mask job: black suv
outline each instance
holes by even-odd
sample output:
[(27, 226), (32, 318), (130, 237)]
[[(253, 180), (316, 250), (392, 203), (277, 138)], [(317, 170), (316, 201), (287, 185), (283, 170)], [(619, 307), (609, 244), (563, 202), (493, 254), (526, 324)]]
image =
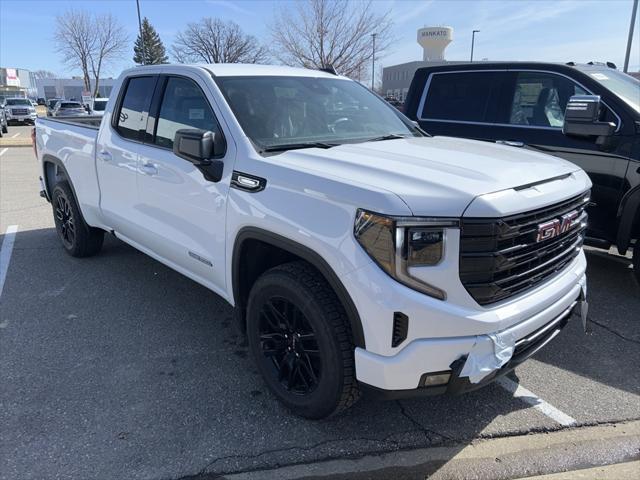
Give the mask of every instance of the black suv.
[(622, 255), (630, 248), (634, 248), (634, 271), (640, 281), (640, 143), (640, 81), (617, 70), (613, 64), (562, 64), (510, 62), (482, 63), (444, 65), (417, 69), (405, 102), (405, 113), (430, 134), (478, 139), (530, 149), (558, 156), (577, 164), (588, 173), (593, 183), (587, 244), (607, 249), (614, 244)]

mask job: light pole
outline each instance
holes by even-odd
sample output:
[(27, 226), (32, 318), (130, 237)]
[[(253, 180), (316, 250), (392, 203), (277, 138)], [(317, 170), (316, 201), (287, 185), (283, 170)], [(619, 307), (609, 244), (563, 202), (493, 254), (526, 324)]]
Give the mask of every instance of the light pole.
[(146, 66), (146, 52), (144, 38), (142, 28), (140, 12), (139, 0), (136, 0), (137, 10), (138, 19), (139, 25), (139, 29), (142, 46), (143, 58), (142, 64)]
[(472, 38), (471, 51), (470, 62), (473, 62), (474, 44), (475, 42), (475, 33), (479, 33), (481, 31), (479, 30), (473, 30), (472, 33)]
[(375, 47), (376, 49), (375, 41), (377, 34), (378, 33), (373, 33), (372, 35), (371, 33), (373, 44), (372, 67), (372, 76), (371, 87), (372, 91), (374, 91), (375, 73)]
[(638, 0), (634, 0), (629, 31), (627, 46), (625, 58), (623, 71), (627, 74), (632, 43), (633, 39), (633, 35), (636, 15), (638, 7)]

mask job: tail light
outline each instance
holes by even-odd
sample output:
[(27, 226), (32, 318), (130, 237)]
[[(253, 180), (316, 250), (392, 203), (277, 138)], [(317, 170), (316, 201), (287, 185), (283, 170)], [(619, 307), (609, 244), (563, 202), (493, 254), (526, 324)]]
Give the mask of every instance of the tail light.
[(37, 159), (37, 153), (36, 134), (36, 127), (34, 126), (31, 131), (31, 138), (35, 156), (36, 156)]

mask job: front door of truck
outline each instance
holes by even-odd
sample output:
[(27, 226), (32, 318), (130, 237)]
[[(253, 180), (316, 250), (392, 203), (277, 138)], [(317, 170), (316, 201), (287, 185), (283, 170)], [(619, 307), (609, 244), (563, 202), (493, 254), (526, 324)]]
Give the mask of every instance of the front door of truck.
[(147, 75), (126, 78), (121, 89), (121, 93), (111, 115), (103, 119), (104, 124), (100, 131), (96, 147), (96, 166), (100, 190), (100, 207), (107, 224), (118, 234), (136, 242), (140, 241), (139, 221), (136, 207), (138, 202), (137, 179), (139, 147), (146, 124), (151, 98), (157, 79), (157, 75)]
[(225, 166), (222, 180), (214, 183), (205, 179), (202, 173), (191, 163), (175, 155), (172, 150), (175, 133), (180, 129), (200, 129), (214, 131), (217, 135), (223, 135), (215, 110), (205, 93), (207, 86), (202, 80), (180, 76), (167, 75), (161, 77), (153, 100), (144, 143), (140, 147), (138, 183), (141, 224), (146, 231), (145, 246), (158, 256), (173, 265), (179, 270), (218, 292), (225, 291), (225, 239), (226, 203), (235, 152), (234, 142), (227, 141), (227, 150), (223, 159)]

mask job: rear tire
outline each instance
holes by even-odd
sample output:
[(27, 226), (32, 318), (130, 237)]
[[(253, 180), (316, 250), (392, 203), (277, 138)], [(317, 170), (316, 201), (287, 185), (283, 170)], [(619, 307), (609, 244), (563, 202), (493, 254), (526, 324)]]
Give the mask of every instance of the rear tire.
[(267, 385), (279, 400), (297, 415), (312, 419), (324, 418), (345, 410), (358, 400), (359, 392), (355, 375), (354, 348), (350, 326), (344, 308), (322, 275), (306, 262), (297, 261), (275, 267), (264, 273), (255, 283), (249, 296), (247, 312), (247, 339), (254, 359)]
[(104, 231), (96, 228), (90, 227), (84, 220), (76, 202), (75, 197), (69, 183), (65, 181), (61, 181), (55, 185), (52, 194), (52, 202), (55, 226), (59, 237), (67, 253), (75, 257), (88, 257), (96, 254), (101, 250), (104, 239)]

